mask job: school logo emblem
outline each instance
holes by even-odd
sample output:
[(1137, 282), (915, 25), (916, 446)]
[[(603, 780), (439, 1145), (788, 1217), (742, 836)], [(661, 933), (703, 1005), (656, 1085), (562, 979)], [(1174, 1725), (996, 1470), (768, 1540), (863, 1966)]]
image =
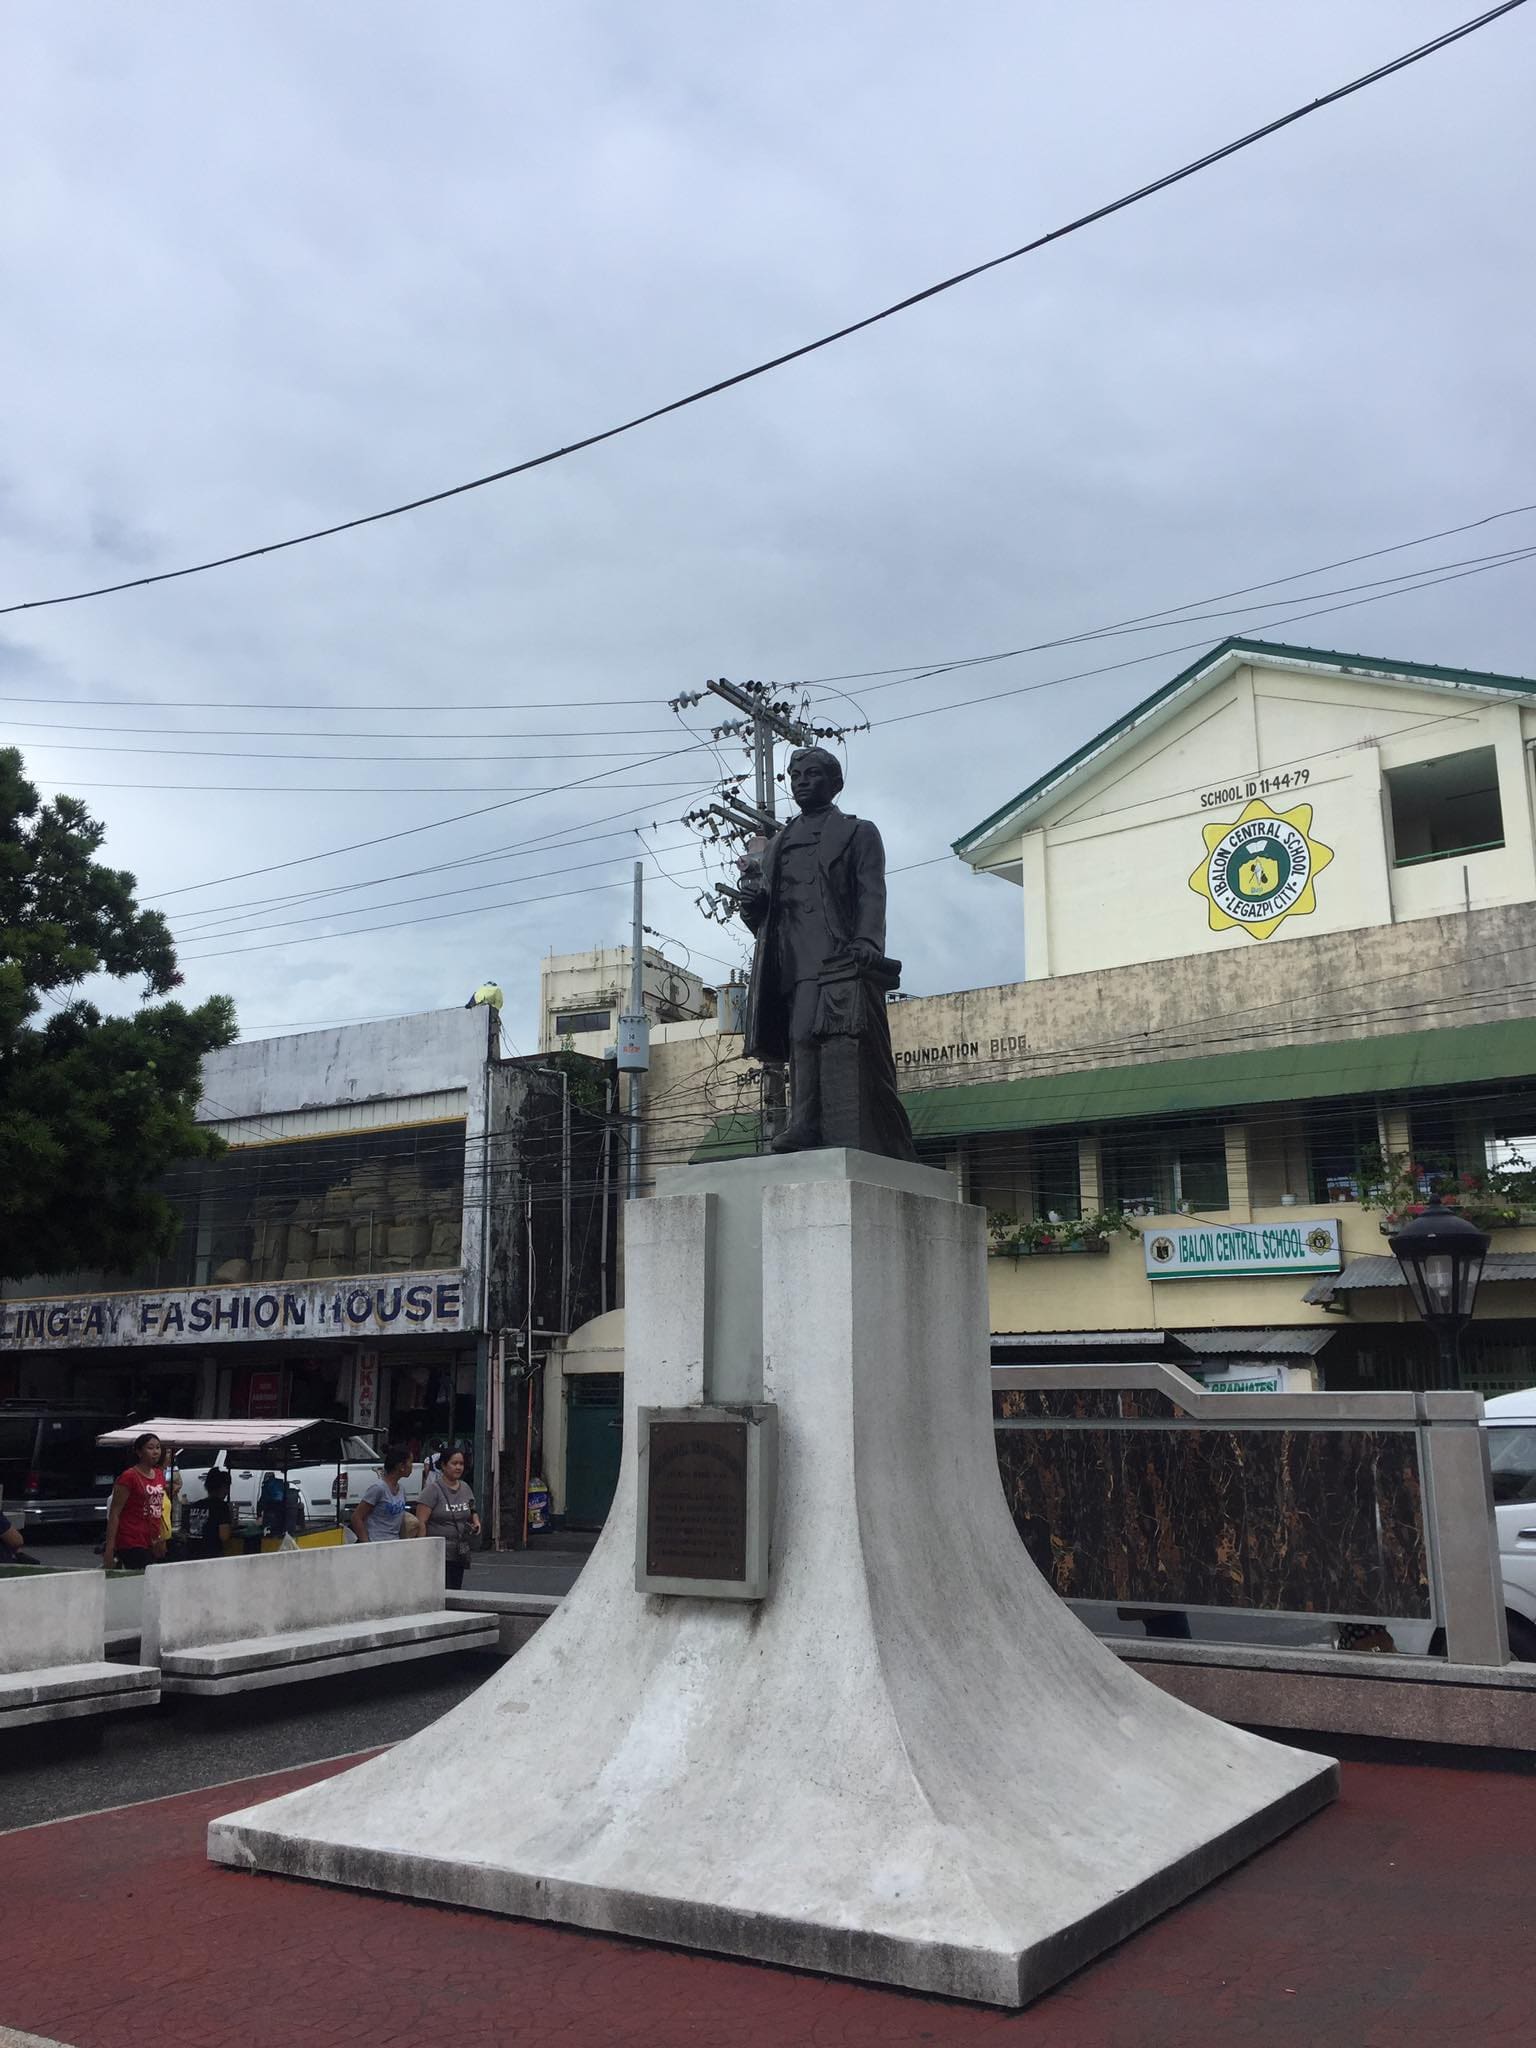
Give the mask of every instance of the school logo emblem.
[(1176, 1248), (1173, 1239), (1163, 1234), (1152, 1239), (1150, 1246), (1150, 1254), (1152, 1259), (1163, 1265), (1174, 1259)]
[(1306, 803), (1280, 813), (1262, 799), (1253, 799), (1234, 823), (1204, 825), (1205, 858), (1188, 879), (1190, 888), (1206, 900), (1211, 931), (1240, 927), (1257, 939), (1268, 938), (1287, 916), (1315, 912), (1314, 879), (1334, 859), (1333, 851), (1311, 835), (1313, 808)]

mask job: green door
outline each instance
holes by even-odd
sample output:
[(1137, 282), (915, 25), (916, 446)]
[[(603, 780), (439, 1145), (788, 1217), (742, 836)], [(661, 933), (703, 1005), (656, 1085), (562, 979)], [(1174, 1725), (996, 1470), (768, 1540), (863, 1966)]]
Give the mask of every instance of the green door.
[(566, 1380), (567, 1423), (566, 1444), (566, 1520), (571, 1526), (599, 1528), (605, 1520), (617, 1483), (622, 1445), (623, 1374), (576, 1374)]

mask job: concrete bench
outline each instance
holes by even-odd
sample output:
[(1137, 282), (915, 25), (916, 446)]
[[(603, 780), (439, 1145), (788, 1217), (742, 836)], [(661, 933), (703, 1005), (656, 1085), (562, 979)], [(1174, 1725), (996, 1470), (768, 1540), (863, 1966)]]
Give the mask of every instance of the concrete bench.
[(0, 1731), (45, 1723), (73, 1721), (158, 1703), (161, 1676), (156, 1668), (105, 1661), (104, 1653), (106, 1592), (101, 1571), (44, 1572), (0, 1584)]
[(449, 1612), (444, 1603), (444, 1544), (435, 1537), (152, 1566), (146, 1574), (140, 1655), (157, 1663), (166, 1692), (222, 1695), (320, 1679), (363, 1668), (499, 1646), (498, 1619), (479, 1612)]
[(456, 1611), (477, 1611), (486, 1619), (494, 1619), (499, 1626), (501, 1652), (508, 1657), (521, 1649), (537, 1630), (560, 1606), (562, 1596), (490, 1591), (473, 1593), (460, 1591), (446, 1594), (447, 1608)]

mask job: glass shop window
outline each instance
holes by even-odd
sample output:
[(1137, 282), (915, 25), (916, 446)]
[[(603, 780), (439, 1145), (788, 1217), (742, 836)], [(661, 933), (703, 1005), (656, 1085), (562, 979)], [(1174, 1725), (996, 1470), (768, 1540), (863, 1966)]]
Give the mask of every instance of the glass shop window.
[(1401, 867), (1499, 848), (1505, 841), (1494, 748), (1481, 747), (1387, 771), (1395, 865)]
[(1130, 1212), (1166, 1213), (1172, 1206), (1172, 1186), (1164, 1143), (1156, 1132), (1118, 1132), (1104, 1137), (1101, 1148), (1101, 1182), (1106, 1209)]
[(1151, 1131), (1111, 1135), (1102, 1141), (1103, 1179), (1106, 1207), (1133, 1212), (1169, 1213), (1184, 1205), (1193, 1212), (1220, 1211), (1229, 1206), (1224, 1134), (1219, 1127), (1174, 1133)]
[(1176, 1141), (1173, 1164), (1173, 1189), (1176, 1204), (1197, 1211), (1224, 1210), (1228, 1204), (1227, 1162), (1224, 1136), (1220, 1129), (1187, 1134)]
[(465, 1125), (457, 1119), (434, 1124), (233, 1148), (216, 1158), (174, 1167), (160, 1185), (177, 1210), (178, 1234), (172, 1251), (140, 1268), (130, 1283), (136, 1287), (215, 1287), (450, 1268), (459, 1264), (465, 1181)]
[(1308, 1128), (1306, 1135), (1310, 1199), (1318, 1204), (1332, 1205), (1361, 1199), (1361, 1157), (1377, 1148), (1378, 1136), (1374, 1115), (1346, 1111), (1324, 1116)]
[(1082, 1215), (1078, 1145), (1075, 1139), (1061, 1140), (1032, 1140), (1030, 1151), (1030, 1165), (1033, 1211), (1035, 1218), (1070, 1220)]
[(1410, 1112), (1409, 1127), (1413, 1160), (1421, 1169), (1418, 1185), (1419, 1199), (1428, 1200), (1436, 1186), (1445, 1186), (1460, 1170), (1456, 1117), (1445, 1108)]

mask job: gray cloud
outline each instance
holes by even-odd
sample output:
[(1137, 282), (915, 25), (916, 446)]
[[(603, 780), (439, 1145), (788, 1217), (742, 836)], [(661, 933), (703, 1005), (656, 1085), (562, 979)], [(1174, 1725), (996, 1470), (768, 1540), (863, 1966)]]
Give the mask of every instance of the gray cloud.
[[(425, 755), (669, 747), (668, 697), (712, 674), (802, 676), (980, 652), (1078, 629), (1420, 533), (1527, 499), (1529, 276), (1522, 195), (1536, 154), (1525, 99), (1532, 23), (1522, 16), (1129, 214), (780, 374), (565, 464), (401, 521), (209, 577), (10, 620), (0, 690), (58, 697), (303, 703), (304, 713), (128, 713), (3, 705), (20, 719), (177, 726), (157, 755), (63, 753), (18, 730), (38, 779), (79, 789), (111, 824), (110, 854), (156, 892), (495, 802), (478, 785), (569, 779), (558, 762), (427, 763)], [(1345, 9), (927, 7), (896, 0), (825, 7), (275, 5), (37, 10), (7, 25), (22, 96), (0, 137), (0, 388), (6, 392), (3, 598), (34, 596), (279, 537), (519, 458), (791, 345), (1118, 192), (1448, 25), (1445, 0)], [(631, 843), (607, 840), (564, 855), (615, 866), (517, 885), (563, 857), (546, 852), (457, 879), (507, 878), (485, 901), (602, 884), (603, 891), (364, 936), (194, 960), (285, 933), (197, 941), (203, 910), (478, 854), (642, 804), (655, 846), (681, 845), (685, 789), (619, 792), (623, 782), (694, 776), (696, 755), (343, 858), (167, 901), (184, 935), (190, 994), (229, 988), (252, 1028), (458, 1001), (488, 973), (506, 984), (513, 1039), (529, 1045), (538, 955), (621, 938)], [(882, 821), (894, 866), (925, 860), (1188, 659), (1172, 653), (1121, 673), (865, 734), (852, 742), (848, 803)], [(1313, 644), (1528, 670), (1530, 570), (1517, 568), (1294, 628)], [(917, 991), (1015, 978), (1023, 960), (1017, 893), (940, 864), (894, 884), (892, 940)], [(856, 697), (875, 719), (1197, 638), (1199, 627)], [(312, 742), (346, 762), (179, 758), (235, 724), (278, 733), (227, 747), (300, 753), (311, 730), (418, 731), (422, 760), (381, 764), (399, 741)], [(699, 859), (669, 854), (648, 915), (722, 971), (737, 948), (692, 910)], [(383, 922), (367, 905), (434, 886), (432, 877), (359, 892), (351, 924)], [(349, 709), (446, 700), (505, 706), (494, 716)], [(449, 735), (575, 728), (581, 740), (450, 743)], [(332, 795), (332, 786), (426, 783), (439, 795)], [(519, 706), (611, 696), (622, 706), (543, 712)], [(207, 785), (283, 782), (292, 795), (226, 793)], [(1489, 547), (1531, 537), (1531, 520), (1494, 530)]]

